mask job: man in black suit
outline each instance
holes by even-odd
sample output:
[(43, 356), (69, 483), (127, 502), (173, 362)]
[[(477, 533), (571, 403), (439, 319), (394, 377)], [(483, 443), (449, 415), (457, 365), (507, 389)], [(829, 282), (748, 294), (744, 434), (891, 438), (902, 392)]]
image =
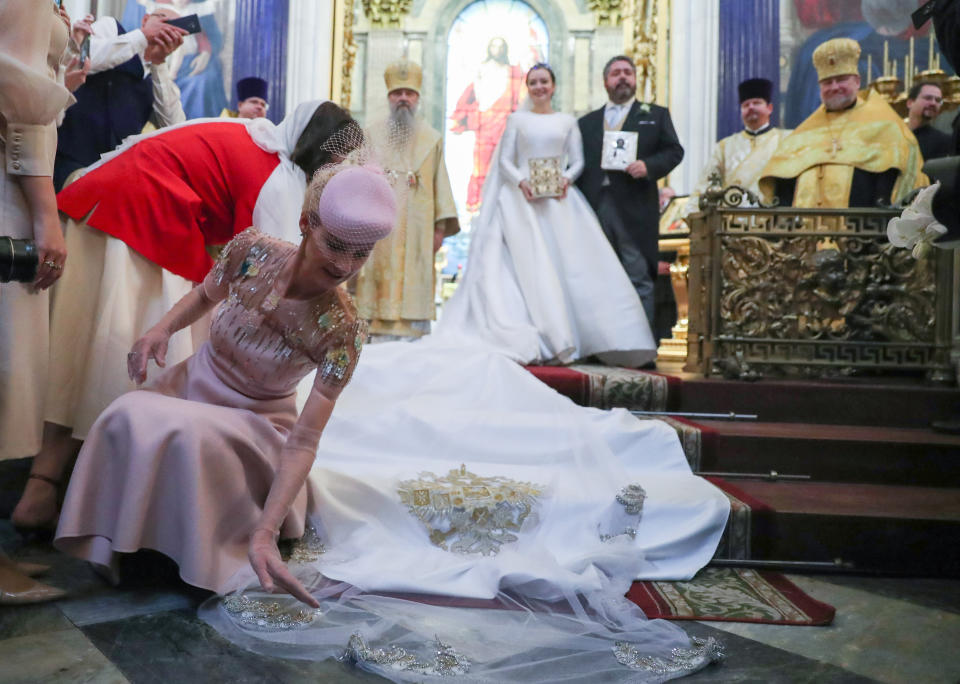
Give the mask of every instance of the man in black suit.
[[(657, 275), (659, 210), (657, 180), (665, 176), (681, 162), (684, 153), (676, 134), (668, 109), (636, 101), (636, 70), (631, 58), (620, 55), (608, 60), (603, 72), (604, 84), (610, 100), (605, 106), (580, 118), (579, 125), (583, 140), (585, 167), (576, 183), (597, 215), (604, 231), (638, 293), (651, 326), (655, 319), (653, 287)], [(601, 170), (601, 155), (604, 131), (637, 131), (637, 158), (622, 171)]]

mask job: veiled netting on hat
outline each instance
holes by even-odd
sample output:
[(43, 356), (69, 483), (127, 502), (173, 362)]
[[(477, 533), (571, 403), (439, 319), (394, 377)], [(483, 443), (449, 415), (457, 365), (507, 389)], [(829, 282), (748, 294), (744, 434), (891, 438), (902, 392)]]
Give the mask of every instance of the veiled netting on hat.
[(405, 195), (404, 190), (392, 187), (379, 162), (382, 152), (364, 133), (360, 126), (352, 122), (332, 134), (321, 147), (337, 160), (318, 169), (307, 188), (303, 209), (313, 230), (323, 228), (325, 247), (336, 252), (363, 249), (370, 250), (375, 242), (387, 236), (395, 223), (398, 203), (397, 195)]

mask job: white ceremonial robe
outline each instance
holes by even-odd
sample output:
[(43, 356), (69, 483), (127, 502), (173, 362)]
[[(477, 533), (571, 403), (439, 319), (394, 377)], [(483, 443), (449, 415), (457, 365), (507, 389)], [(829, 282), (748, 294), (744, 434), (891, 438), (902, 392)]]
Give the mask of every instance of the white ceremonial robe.
[[(720, 186), (724, 188), (735, 185), (742, 187), (760, 196), (758, 184), (761, 173), (783, 139), (793, 131), (770, 126), (756, 135), (744, 130), (724, 138), (717, 143), (685, 208), (685, 215), (698, 211), (698, 197), (710, 186), (710, 176), (715, 170), (721, 177)], [(749, 202), (745, 199), (745, 206), (749, 206)]]

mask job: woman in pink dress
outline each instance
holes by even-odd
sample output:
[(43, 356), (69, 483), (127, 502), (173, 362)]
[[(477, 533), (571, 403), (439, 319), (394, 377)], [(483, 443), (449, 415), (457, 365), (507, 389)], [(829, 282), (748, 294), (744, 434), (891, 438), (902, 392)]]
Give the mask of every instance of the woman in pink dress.
[[(262, 550), (253, 567), (271, 567), (285, 587), (286, 575), (276, 547), (277, 537), (302, 537), (306, 512), (316, 508), (316, 496), (305, 481), (320, 436), (342, 388), (348, 382), (363, 343), (364, 327), (348, 294), (338, 285), (359, 271), (377, 240), (389, 233), (395, 218), (394, 192), (380, 174), (362, 166), (321, 169), (309, 187), (300, 223), (304, 238), (298, 247), (249, 228), (231, 241), (210, 273), (135, 344), (127, 359), (130, 377), (139, 383), (145, 381), (148, 358), (163, 366), (170, 336), (220, 304), (214, 315), (209, 340), (190, 358), (166, 371), (143, 389), (127, 393), (113, 402), (94, 424), (81, 451), (66, 496), (54, 544), (63, 551), (95, 563), (116, 578), (116, 554), (146, 548), (162, 552), (177, 562), (183, 580), (196, 586), (223, 592), (231, 576), (246, 565), (251, 535)], [(298, 418), (294, 395), (298, 382), (313, 370), (317, 371), (312, 390)]]
[[(82, 268), (68, 270), (55, 291), (51, 308), (49, 370), (39, 392), (47, 391), (43, 404), (44, 436), (23, 495), (12, 514), (13, 524), (24, 531), (56, 528), (58, 492), (68, 465), (98, 415), (118, 396), (133, 389), (121, 360), (136, 339), (207, 274), (213, 262), (206, 248), (223, 244), (252, 224), (268, 235), (295, 241), (297, 221), (307, 182), (319, 168), (333, 158), (324, 145), (335, 133), (356, 125), (346, 112), (331, 102), (311, 102), (301, 104), (277, 127), (265, 120), (196, 120), (128, 139), (60, 192), (56, 202), (65, 220), (66, 246)], [(172, 338), (168, 354), (174, 364), (190, 356), (205, 338), (208, 321), (202, 321)]]

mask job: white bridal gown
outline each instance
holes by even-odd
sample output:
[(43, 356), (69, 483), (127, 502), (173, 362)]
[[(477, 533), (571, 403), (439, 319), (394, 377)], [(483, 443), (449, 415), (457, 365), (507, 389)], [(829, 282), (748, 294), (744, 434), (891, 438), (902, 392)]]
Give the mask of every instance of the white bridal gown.
[[(565, 113), (539, 114), (526, 110), (511, 114), (483, 189), (483, 205), (472, 229), (469, 260), (463, 280), (445, 309), (436, 333), (475, 336), (519, 362), (566, 362), (596, 354), (611, 364), (637, 366), (655, 358), (656, 346), (642, 304), (586, 200), (573, 183), (583, 169), (582, 139), (575, 118)], [(565, 198), (542, 198), (527, 202), (518, 184), (529, 176), (529, 160), (557, 156), (566, 162), (564, 175), (571, 183)]]
[[(512, 182), (492, 187), (489, 176), (484, 197), (497, 196), (480, 211), (494, 227), (474, 249), (484, 249), (461, 287), (458, 316), (445, 319), (443, 333), (416, 341), (368, 345), (325, 430), (311, 476), (320, 506), (308, 516), (318, 537), (297, 544), (289, 566), (322, 603), (317, 612), (286, 596), (264, 594), (248, 566), (227, 583), (238, 592), (205, 603), (200, 614), (228, 638), (252, 650), (277, 656), (311, 659), (341, 657), (395, 681), (542, 682), (658, 682), (688, 674), (719, 658), (716, 642), (691, 640), (677, 624), (648, 619), (623, 596), (633, 580), (691, 578), (713, 555), (729, 515), (727, 497), (690, 470), (675, 432), (662, 422), (638, 420), (624, 410), (604, 411), (578, 406), (523, 370), (516, 360), (611, 350), (636, 351), (653, 344), (639, 302), (608, 246), (580, 194), (572, 187), (566, 201), (525, 202)], [(571, 116), (513, 115), (504, 141), (529, 155), (526, 134), (542, 138), (552, 152), (579, 159), (579, 134)], [(515, 262), (531, 269), (528, 283), (503, 279)], [(536, 298), (525, 318), (527, 294)], [(480, 287), (492, 287), (486, 303)]]

